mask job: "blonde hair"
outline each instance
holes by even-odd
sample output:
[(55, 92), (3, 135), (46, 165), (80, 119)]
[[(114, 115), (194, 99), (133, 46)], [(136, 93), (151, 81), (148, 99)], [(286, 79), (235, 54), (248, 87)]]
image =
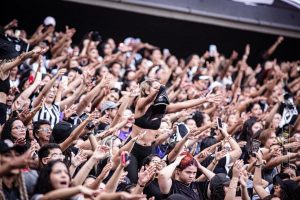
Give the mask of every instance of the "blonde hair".
[(148, 79), (144, 81), (140, 84), (140, 97), (144, 97), (148, 96), (146, 93), (147, 90), (149, 90), (153, 83), (159, 81), (155, 79)]

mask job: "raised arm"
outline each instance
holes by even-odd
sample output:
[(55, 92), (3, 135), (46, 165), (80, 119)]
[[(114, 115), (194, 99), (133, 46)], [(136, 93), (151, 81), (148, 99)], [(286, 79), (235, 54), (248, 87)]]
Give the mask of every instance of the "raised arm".
[(184, 157), (185, 156), (179, 156), (173, 163), (163, 168), (159, 173), (158, 178), (158, 182), (160, 190), (162, 194), (168, 194), (170, 191), (172, 184), (172, 177), (173, 173), (178, 165), (179, 165), (181, 161)]
[(256, 192), (260, 198), (260, 199), (264, 199), (265, 197), (269, 195), (263, 187), (262, 180), (262, 174), (261, 176), (262, 171), (262, 167), (263, 163), (262, 156), (260, 153), (256, 153), (257, 161), (255, 165), (255, 169), (253, 181), (253, 187)]
[(191, 131), (184, 136), (175, 146), (168, 155), (168, 160), (169, 162), (173, 162), (178, 156), (181, 152), (184, 147), (184, 146), (187, 142), (189, 139), (193, 139), (193, 138), (195, 135), (196, 130), (193, 130)]
[(37, 72), (35, 79), (33, 84), (28, 87), (28, 88), (24, 90), (16, 100), (17, 101), (23, 102), (28, 99), (33, 92), (34, 92), (41, 82), (42, 76), (43, 75), (39, 72)]
[(96, 164), (101, 160), (108, 156), (109, 152), (109, 147), (105, 146), (98, 146), (96, 150), (95, 150), (93, 154), (90, 158), (83, 166), (76, 175), (72, 181), (72, 185), (75, 186), (82, 185), (82, 184), (88, 175), (95, 165)]
[(58, 77), (61, 77), (66, 71), (66, 69), (60, 69), (56, 75), (47, 83), (39, 94), (37, 98), (33, 101), (33, 107), (37, 107), (35, 106), (39, 105), (43, 98), (48, 92), (54, 84)]
[(230, 155), (230, 163), (234, 163), (237, 159), (239, 159), (242, 154), (242, 153), (241, 149), (239, 145), (235, 140), (235, 139), (231, 137), (228, 133), (226, 129), (222, 128), (219, 128), (219, 129), (225, 138), (229, 143), (232, 149), (229, 153)]
[[(125, 165), (121, 163), (120, 163), (116, 169), (114, 173), (107, 183), (105, 187), (105, 191), (109, 193), (115, 192), (117, 188), (119, 180), (125, 167)], [(127, 166), (130, 163), (126, 163)]]
[(224, 200), (230, 200), (235, 199), (236, 196), (237, 186), (239, 180), (239, 176), (243, 166), (243, 161), (241, 160), (237, 160), (234, 164), (232, 172), (232, 179), (231, 179), (229, 187)]
[(15, 59), (13, 61), (2, 64), (1, 65), (1, 70), (3, 74), (7, 73), (8, 71), (17, 66), (23, 63), (26, 59), (31, 58), (34, 54), (38, 53), (34, 51), (28, 51), (30, 52), (25, 52), (20, 55)]
[(138, 87), (130, 91), (130, 94), (124, 98), (118, 110), (116, 115), (113, 120), (110, 126), (113, 126), (119, 122), (119, 121), (122, 117), (125, 110), (126, 109), (132, 104), (134, 99), (139, 95), (139, 89)]
[(212, 94), (203, 98), (195, 99), (186, 101), (173, 104), (168, 105), (167, 108), (167, 113), (172, 113), (180, 111), (184, 109), (191, 108), (195, 106), (199, 106), (199, 105), (204, 103), (207, 102), (214, 102), (216, 103), (221, 101), (222, 97), (219, 95), (212, 95)]
[(64, 199), (68, 199), (80, 193), (82, 193), (86, 195), (87, 196), (92, 196), (97, 193), (95, 191), (85, 187), (81, 185), (78, 185), (80, 186), (66, 188), (53, 190), (49, 192), (42, 196), (39, 200), (51, 200)]
[(147, 105), (148, 105), (154, 101), (156, 97), (159, 90), (159, 87), (158, 89), (151, 87), (150, 88), (150, 94), (148, 96), (139, 98), (136, 105), (136, 109), (141, 110), (139, 111), (143, 111)]
[(87, 119), (86, 119), (75, 128), (71, 133), (66, 140), (59, 144), (63, 152), (72, 144), (74, 140), (78, 139), (78, 138), (81, 134), (86, 126), (89, 122), (93, 121), (96, 116), (93, 112), (92, 114), (89, 115)]
[(272, 44), (272, 46), (267, 50), (263, 56), (263, 58), (267, 58), (271, 55), (272, 55), (279, 45), (280, 44), (283, 42), (284, 38), (285, 37), (279, 36), (274, 44)]
[(77, 107), (77, 109), (76, 111), (77, 115), (81, 115), (85, 108), (89, 103), (93, 101), (93, 100), (101, 89), (102, 88), (107, 86), (108, 84), (109, 86), (110, 78), (108, 77), (106, 77), (102, 79), (100, 83), (89, 92), (87, 94), (82, 101), (80, 101)]
[(62, 101), (60, 103), (60, 105), (59, 103), (61, 109), (64, 109), (65, 107), (69, 108), (80, 96), (84, 91), (84, 85), (82, 82), (78, 88), (77, 88), (73, 94)]

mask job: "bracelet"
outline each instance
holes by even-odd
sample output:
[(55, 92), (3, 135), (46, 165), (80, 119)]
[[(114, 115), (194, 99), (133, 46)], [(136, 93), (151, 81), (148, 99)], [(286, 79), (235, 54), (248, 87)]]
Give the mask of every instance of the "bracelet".
[(237, 189), (237, 187), (227, 187), (230, 189)]
[(212, 162), (214, 165), (218, 164), (218, 162), (215, 158)]
[(264, 164), (260, 163), (262, 164), (256, 164), (253, 166), (257, 167), (260, 167)]

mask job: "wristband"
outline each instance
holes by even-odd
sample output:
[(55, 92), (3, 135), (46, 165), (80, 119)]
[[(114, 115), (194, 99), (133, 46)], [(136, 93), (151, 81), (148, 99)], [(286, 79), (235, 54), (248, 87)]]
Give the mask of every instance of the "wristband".
[(257, 167), (260, 167), (264, 164), (260, 163), (262, 164), (256, 164), (253, 166)]
[(212, 162), (214, 165), (218, 164), (218, 162), (215, 158)]

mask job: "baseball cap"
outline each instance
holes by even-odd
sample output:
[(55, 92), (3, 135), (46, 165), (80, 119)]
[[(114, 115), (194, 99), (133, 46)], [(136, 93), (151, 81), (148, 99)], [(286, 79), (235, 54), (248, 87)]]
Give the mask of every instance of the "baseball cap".
[(70, 123), (65, 121), (62, 121), (54, 125), (54, 127), (52, 131), (52, 135), (56, 143), (60, 143), (64, 141), (71, 133), (77, 126), (74, 125)]
[(120, 105), (116, 103), (111, 101), (108, 101), (104, 102), (101, 106), (101, 112), (102, 112), (108, 109), (113, 109), (118, 107)]
[(54, 18), (51, 16), (47, 16), (44, 20), (44, 25), (46, 26), (50, 25), (55, 26), (56, 24), (56, 22), (55, 18)]
[(19, 153), (24, 153), (26, 151), (26, 147), (23, 145), (18, 145), (14, 144), (11, 140), (7, 139), (3, 140), (0, 140), (0, 154), (8, 152), (11, 150), (14, 150)]

